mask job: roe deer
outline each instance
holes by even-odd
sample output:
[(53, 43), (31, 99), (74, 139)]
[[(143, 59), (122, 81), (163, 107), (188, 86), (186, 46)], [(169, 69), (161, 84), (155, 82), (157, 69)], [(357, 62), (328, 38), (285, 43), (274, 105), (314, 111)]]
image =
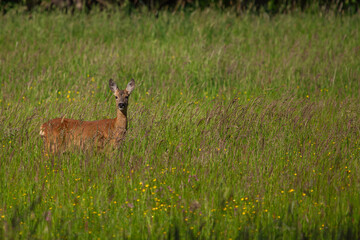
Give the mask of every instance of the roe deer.
[(127, 128), (127, 111), (129, 96), (134, 89), (135, 85), (135, 81), (132, 79), (128, 84), (125, 90), (120, 90), (112, 79), (110, 79), (109, 84), (110, 88), (115, 95), (117, 112), (117, 117), (113, 119), (106, 119), (94, 121), (86, 121), (62, 118), (53, 119), (43, 124), (40, 128), (40, 135), (44, 138), (45, 150), (53, 153), (63, 149), (64, 151), (67, 146), (74, 145), (84, 149), (88, 144), (98, 148), (104, 147), (104, 144), (109, 143), (114, 146), (123, 139)]

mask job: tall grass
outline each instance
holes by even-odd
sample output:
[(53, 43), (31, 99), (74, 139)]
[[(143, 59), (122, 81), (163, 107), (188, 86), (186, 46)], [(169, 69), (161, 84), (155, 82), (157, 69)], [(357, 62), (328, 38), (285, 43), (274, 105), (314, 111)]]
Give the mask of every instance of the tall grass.
[[(360, 20), (358, 16), (342, 17), (299, 14), (272, 17), (248, 15), (238, 18), (231, 14), (208, 11), (174, 14), (162, 13), (157, 17), (135, 14), (129, 17), (120, 13), (109, 15), (98, 13), (91, 16), (35, 13), (30, 16), (12, 13), (2, 16), (0, 22), (0, 125), (0, 238), (10, 239), (99, 238), (148, 238), (152, 239), (179, 238), (223, 239), (276, 238), (360, 238), (360, 179), (359, 175), (360, 139), (360, 62), (359, 58)], [(73, 151), (48, 156), (42, 153), (43, 144), (38, 134), (40, 124), (49, 119), (65, 115), (69, 118), (92, 120), (115, 117), (114, 99), (108, 87), (108, 78), (114, 78), (119, 86), (125, 87), (129, 79), (134, 78), (137, 84), (130, 100), (127, 138), (118, 149), (109, 152)]]

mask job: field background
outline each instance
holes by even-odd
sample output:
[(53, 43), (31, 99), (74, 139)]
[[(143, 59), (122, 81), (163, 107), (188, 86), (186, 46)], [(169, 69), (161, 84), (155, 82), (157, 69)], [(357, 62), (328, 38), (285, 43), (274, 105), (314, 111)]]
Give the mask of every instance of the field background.
[[(172, 13), (161, 12), (156, 16), (150, 13), (110, 13), (93, 11), (91, 15), (34, 12), (30, 15), (12, 10), (0, 18), (0, 239), (107, 239), (111, 238), (188, 239), (275, 239), (338, 238), (359, 239), (360, 235), (360, 67), (360, 15), (309, 14), (297, 12), (285, 15), (245, 14), (238, 16), (232, 11), (207, 10)], [(126, 140), (118, 149), (108, 152), (70, 152), (48, 156), (44, 154), (42, 140), (38, 134), (42, 122), (65, 115), (69, 118), (92, 120), (115, 117), (114, 99), (108, 87), (108, 78), (113, 78), (123, 89), (132, 77), (136, 80), (136, 87), (130, 98), (128, 131)]]

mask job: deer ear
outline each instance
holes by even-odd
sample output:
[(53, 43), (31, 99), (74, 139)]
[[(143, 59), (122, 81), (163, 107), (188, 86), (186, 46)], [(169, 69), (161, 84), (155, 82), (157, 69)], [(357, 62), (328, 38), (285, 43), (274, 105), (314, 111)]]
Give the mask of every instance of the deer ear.
[(128, 84), (126, 88), (126, 90), (128, 93), (129, 94), (133, 91), (135, 87), (135, 82), (133, 78)]
[(112, 92), (115, 93), (116, 90), (118, 90), (118, 88), (116, 84), (113, 80), (114, 79), (110, 79), (109, 82), (109, 86)]

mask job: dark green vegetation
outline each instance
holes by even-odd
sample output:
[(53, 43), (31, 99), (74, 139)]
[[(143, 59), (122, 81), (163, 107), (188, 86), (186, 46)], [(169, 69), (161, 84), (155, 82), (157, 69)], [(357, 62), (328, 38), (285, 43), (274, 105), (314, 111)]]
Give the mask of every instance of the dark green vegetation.
[(160, 10), (179, 11), (192, 11), (201, 9), (203, 10), (209, 8), (221, 10), (230, 10), (239, 14), (252, 12), (253, 13), (265, 12), (269, 14), (280, 13), (287, 13), (296, 11), (307, 12), (329, 12), (339, 14), (345, 13), (350, 14), (358, 13), (360, 5), (359, 0), (269, 0), (140, 0), (52, 0), (2, 0), (0, 3), (0, 10), (4, 13), (13, 8), (22, 7), (28, 11), (51, 11), (55, 9), (59, 9), (66, 12), (70, 11), (73, 13), (76, 11), (81, 11), (89, 13), (95, 9), (99, 9), (108, 11), (125, 10), (129, 13), (137, 9), (142, 10), (147, 9), (155, 13)]
[[(129, 17), (121, 14), (65, 15), (33, 14), (30, 20), (28, 16), (5, 14), (0, 20), (0, 239), (109, 238), (219, 238), (223, 239), (270, 238), (296, 239), (301, 238), (341, 238), (358, 239), (360, 235), (360, 133), (360, 32), (360, 16), (279, 15), (272, 18), (248, 15), (238, 18), (231, 14), (207, 11), (188, 14), (161, 14), (157, 17), (136, 14)], [(123, 88), (132, 77), (136, 80), (136, 87), (130, 98), (129, 115), (129, 128), (126, 140), (117, 150), (109, 152), (69, 152), (53, 156), (42, 154), (42, 141), (38, 135), (40, 123), (64, 115), (69, 118), (92, 120), (115, 117), (114, 99), (108, 87), (108, 78), (113, 78)]]

